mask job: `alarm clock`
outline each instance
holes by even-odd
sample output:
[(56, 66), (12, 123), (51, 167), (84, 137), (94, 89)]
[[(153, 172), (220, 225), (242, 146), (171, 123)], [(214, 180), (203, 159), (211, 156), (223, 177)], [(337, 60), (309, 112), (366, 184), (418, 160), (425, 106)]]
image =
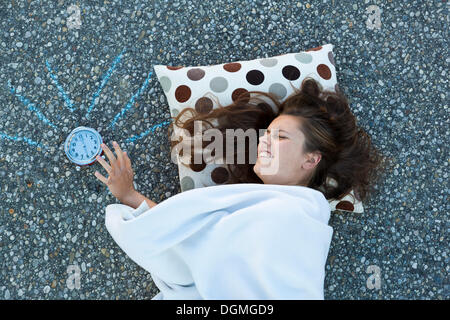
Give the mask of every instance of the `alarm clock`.
[(102, 138), (98, 132), (94, 129), (87, 127), (81, 126), (72, 130), (67, 137), (65, 141), (64, 146), (65, 153), (69, 160), (79, 166), (83, 166), (92, 165), (96, 160), (96, 156), (104, 154), (101, 145), (103, 142)]

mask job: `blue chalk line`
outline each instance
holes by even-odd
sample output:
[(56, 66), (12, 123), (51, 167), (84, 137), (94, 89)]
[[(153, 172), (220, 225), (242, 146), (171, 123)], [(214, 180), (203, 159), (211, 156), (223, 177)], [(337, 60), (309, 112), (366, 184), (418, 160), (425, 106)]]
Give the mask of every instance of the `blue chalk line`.
[(72, 113), (74, 110), (73, 105), (70, 99), (62, 87), (59, 83), (56, 76), (52, 73), (52, 70), (48, 61), (46, 61), (46, 65), (50, 75), (54, 83), (62, 95), (65, 101), (66, 105), (70, 110)]
[(155, 125), (143, 133), (139, 135), (136, 135), (132, 137), (126, 139), (124, 143), (133, 142), (142, 138), (149, 134), (149, 133), (154, 131), (157, 127), (160, 127), (167, 124), (169, 124), (173, 121), (169, 120), (171, 121), (166, 121), (162, 123)]
[(36, 108), (33, 103), (31, 103), (28, 99), (17, 93), (15, 93), (16, 90), (11, 86), (10, 81), (9, 79), (8, 81), (8, 85), (10, 88), (10, 92), (19, 98), (19, 100), (27, 106), (30, 111), (34, 111), (37, 115), (40, 120), (56, 129), (56, 128), (59, 128), (49, 120), (38, 110)]
[(150, 79), (152, 73), (151, 70), (147, 77), (140, 89), (133, 95), (125, 107), (115, 116), (113, 121), (111, 122), (109, 126), (111, 129), (114, 128), (115, 125), (119, 118), (124, 115), (126, 111), (130, 109), (133, 105), (135, 100), (138, 96), (142, 94), (142, 93), (146, 88)]
[(7, 134), (0, 132), (0, 137), (2, 138), (9, 139), (15, 141), (24, 141), (28, 143), (30, 145), (36, 145), (42, 149), (49, 149), (49, 147), (40, 144), (28, 138), (24, 137), (15, 136), (15, 137), (7, 135)]
[(96, 100), (104, 86), (105, 86), (113, 72), (116, 66), (120, 61), (126, 49), (123, 49), (121, 53), (117, 56), (112, 65), (107, 72), (105, 77), (104, 77), (100, 86), (96, 92), (94, 93), (91, 104), (85, 116), (87, 119), (89, 116), (89, 114), (93, 108), (96, 102)]

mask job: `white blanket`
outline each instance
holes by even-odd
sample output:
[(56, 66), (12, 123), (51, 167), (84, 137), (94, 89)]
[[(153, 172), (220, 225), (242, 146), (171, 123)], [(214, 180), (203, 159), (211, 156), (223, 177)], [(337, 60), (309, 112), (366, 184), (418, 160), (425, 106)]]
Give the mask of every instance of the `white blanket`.
[(324, 299), (323, 291), (325, 274), (325, 266), (333, 232), (333, 228), (328, 223), (331, 211), (328, 202), (322, 193), (308, 187), (267, 184), (229, 184), (192, 189), (173, 196), (150, 208), (144, 200), (137, 209), (121, 204), (111, 204), (106, 207), (105, 225), (112, 237), (124, 252), (140, 266), (149, 272), (160, 291), (153, 299), (299, 299)]

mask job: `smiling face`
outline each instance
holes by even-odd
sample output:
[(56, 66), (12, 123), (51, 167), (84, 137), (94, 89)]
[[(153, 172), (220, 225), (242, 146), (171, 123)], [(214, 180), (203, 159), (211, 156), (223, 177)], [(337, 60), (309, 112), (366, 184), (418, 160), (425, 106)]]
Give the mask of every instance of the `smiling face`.
[(290, 115), (280, 115), (273, 120), (267, 129), (266, 133), (259, 139), (257, 160), (253, 168), (253, 170), (260, 179), (266, 184), (293, 185), (302, 185), (306, 186), (315, 169), (321, 158), (321, 156), (319, 152), (304, 154), (303, 147), (305, 139), (304, 135), (300, 129), (301, 123), (298, 117)]

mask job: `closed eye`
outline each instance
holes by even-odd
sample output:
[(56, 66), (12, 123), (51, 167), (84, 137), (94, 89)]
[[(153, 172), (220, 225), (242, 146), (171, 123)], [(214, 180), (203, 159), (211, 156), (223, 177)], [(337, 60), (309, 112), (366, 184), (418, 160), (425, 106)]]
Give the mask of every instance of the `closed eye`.
[[(288, 137), (280, 136), (279, 134), (278, 138), (284, 139)], [(266, 129), (266, 131), (269, 135), (270, 134), (270, 130), (268, 129)]]

